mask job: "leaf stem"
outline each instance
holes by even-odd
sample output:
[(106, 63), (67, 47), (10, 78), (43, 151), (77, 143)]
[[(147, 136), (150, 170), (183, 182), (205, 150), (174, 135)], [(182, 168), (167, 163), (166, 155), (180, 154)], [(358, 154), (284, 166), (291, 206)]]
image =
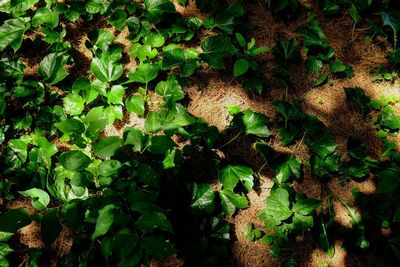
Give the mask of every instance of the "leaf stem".
[(221, 149), (225, 147), (237, 139), (241, 134), (241, 132), (240, 132), (231, 139), (220, 147), (219, 149)]

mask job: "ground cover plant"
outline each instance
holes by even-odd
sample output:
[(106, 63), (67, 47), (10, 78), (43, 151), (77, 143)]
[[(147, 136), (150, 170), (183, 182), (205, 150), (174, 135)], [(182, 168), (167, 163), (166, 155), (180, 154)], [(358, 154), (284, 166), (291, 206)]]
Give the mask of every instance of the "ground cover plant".
[(398, 39), (400, 27), (400, 9), (398, 1), (349, 0), (300, 1), (296, 0), (242, 1), (176, 0), (4, 0), (0, 5), (0, 266), (361, 266), (396, 266), (400, 265), (399, 146), (400, 117), (398, 76), (400, 61)]

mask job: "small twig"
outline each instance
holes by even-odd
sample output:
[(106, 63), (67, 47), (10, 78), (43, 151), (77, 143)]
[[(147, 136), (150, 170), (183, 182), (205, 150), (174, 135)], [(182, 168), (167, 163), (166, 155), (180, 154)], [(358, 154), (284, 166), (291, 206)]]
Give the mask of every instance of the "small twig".
[(295, 149), (298, 150), (300, 146), (304, 140), (305, 136), (307, 132), (307, 130), (306, 130), (303, 135), (299, 143), (296, 147)]

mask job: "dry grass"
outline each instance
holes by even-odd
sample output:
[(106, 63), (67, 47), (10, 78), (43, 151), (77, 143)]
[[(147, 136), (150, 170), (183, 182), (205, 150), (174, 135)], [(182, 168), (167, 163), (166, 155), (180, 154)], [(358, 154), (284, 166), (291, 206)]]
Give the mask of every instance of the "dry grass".
[[(386, 63), (385, 53), (390, 47), (386, 40), (368, 41), (365, 31), (356, 29), (354, 33), (351, 18), (347, 15), (332, 19), (318, 17), (331, 45), (336, 50), (337, 58), (354, 66), (355, 77), (348, 79), (338, 79), (320, 88), (313, 89), (308, 86), (309, 81), (303, 63), (291, 67), (291, 75), (294, 82), (294, 89), (290, 92), (291, 98), (302, 98), (305, 112), (319, 117), (326, 125), (338, 144), (338, 150), (342, 155), (346, 150), (347, 139), (350, 135), (358, 138), (368, 145), (373, 156), (379, 156), (382, 144), (376, 136), (372, 126), (357, 109), (347, 103), (343, 87), (362, 87), (367, 95), (373, 98), (398, 94), (398, 89), (390, 84), (373, 82), (371, 73), (377, 65)], [(270, 80), (271, 88), (266, 98), (258, 98), (247, 93), (233, 81), (225, 80), (217, 75), (209, 75), (207, 82), (196, 82), (186, 89), (191, 100), (187, 109), (194, 115), (205, 118), (206, 121), (222, 130), (228, 126), (230, 118), (225, 108), (228, 105), (239, 105), (244, 109), (248, 108), (272, 117), (275, 113), (271, 105), (273, 100), (283, 100), (284, 92), (274, 84), (271, 75), (274, 66), (272, 54), (265, 54), (259, 60), (264, 76)], [(263, 208), (269, 189), (262, 187), (259, 195), (254, 193), (249, 194), (250, 208), (240, 211), (232, 220), (237, 240), (232, 247), (234, 255), (233, 262), (235, 266), (278, 266), (282, 259), (273, 258), (267, 253), (268, 247), (246, 239), (243, 232), (246, 223), (251, 222), (257, 227), (264, 227), (257, 217), (259, 210)], [(263, 4), (259, 2), (248, 5), (250, 25), (249, 37), (254, 37), (259, 45), (272, 47), (277, 37), (293, 38), (297, 36), (295, 29), (302, 23), (302, 19), (290, 24), (274, 20)], [(305, 234), (292, 256), (299, 260), (300, 266), (319, 266), (325, 262), (332, 266), (356, 266), (363, 262), (371, 266), (373, 255), (356, 257), (348, 254), (341, 248), (341, 240), (335, 240), (336, 253), (334, 258), (327, 257), (323, 251), (310, 244), (316, 242)], [(376, 187), (373, 176), (365, 181), (358, 183), (353, 181), (342, 184), (335, 178), (327, 186), (337, 196), (348, 201), (354, 208), (354, 200), (350, 190), (354, 187), (358, 187), (362, 193), (369, 195), (375, 193)], [(294, 188), (310, 197), (323, 198), (324, 191), (319, 180), (305, 170), (304, 180), (294, 183)], [(260, 160), (245, 140), (239, 139), (225, 154), (243, 155), (254, 168), (260, 167)], [(308, 152), (304, 145), (283, 146), (279, 144), (279, 140), (272, 140), (271, 145), (277, 152), (290, 153), (304, 160), (308, 158)], [(351, 228), (350, 220), (347, 209), (335, 198), (334, 207), (337, 222), (343, 227)]]

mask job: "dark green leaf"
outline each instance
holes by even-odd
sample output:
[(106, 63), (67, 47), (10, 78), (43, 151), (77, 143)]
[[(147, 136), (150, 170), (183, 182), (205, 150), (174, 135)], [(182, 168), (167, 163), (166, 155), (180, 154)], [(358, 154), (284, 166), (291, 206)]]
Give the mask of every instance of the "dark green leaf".
[(252, 111), (248, 109), (236, 115), (233, 120), (233, 123), (237, 125), (244, 132), (248, 135), (254, 135), (260, 137), (268, 137), (272, 135), (271, 131), (270, 131), (266, 125), (267, 121), (268, 121), (267, 117), (262, 114), (255, 112)]
[(83, 152), (75, 150), (76, 151), (70, 151), (62, 153), (58, 159), (61, 165), (65, 168), (71, 171), (80, 171), (88, 167), (91, 162), (91, 158), (86, 155)]
[(62, 225), (60, 224), (60, 220), (57, 214), (57, 208), (54, 208), (50, 209), (43, 215), (41, 223), (41, 229), (42, 239), (44, 242), (46, 246), (50, 246), (58, 237), (62, 229)]
[(168, 232), (173, 233), (172, 225), (171, 224), (164, 213), (158, 212), (153, 212), (145, 214), (141, 216), (140, 216), (135, 225), (139, 228), (137, 229), (147, 232), (151, 232), (155, 229), (157, 228)]
[(56, 52), (48, 55), (41, 61), (39, 70), (39, 74), (43, 77), (44, 81), (50, 84), (56, 84), (65, 78), (69, 74), (65, 69), (65, 65), (70, 57), (64, 52)]
[(321, 206), (322, 202), (320, 200), (309, 198), (303, 195), (298, 194), (297, 196), (296, 194), (296, 202), (293, 206), (292, 211), (296, 213), (298, 213), (304, 216), (310, 215), (314, 210), (320, 206)]
[(394, 191), (398, 187), (400, 180), (400, 171), (396, 168), (386, 168), (388, 169), (379, 172), (377, 176), (378, 184), (378, 186), (377, 191), (381, 193), (386, 193)]
[(23, 18), (18, 18), (6, 20), (0, 28), (0, 51), (3, 51), (7, 46), (11, 45), (15, 53), (21, 46), (22, 43), (24, 32), (30, 28), (29, 20), (30, 19), (25, 17)]
[(156, 154), (163, 154), (167, 153), (167, 151), (175, 147), (176, 147), (176, 145), (170, 137), (166, 136), (152, 136), (149, 141), (149, 145), (148, 150), (153, 153)]
[(236, 208), (243, 209), (247, 207), (248, 205), (248, 201), (246, 197), (243, 193), (241, 195), (225, 189), (218, 192), (221, 199), (221, 203), (223, 212), (228, 215), (231, 216), (235, 213), (236, 209)]
[(99, 215), (96, 221), (95, 231), (94, 232), (91, 237), (93, 240), (100, 236), (101, 236), (107, 233), (110, 229), (114, 221), (114, 213), (115, 205), (111, 204), (105, 206), (99, 210)]
[(155, 23), (159, 22), (164, 14), (165, 13), (175, 13), (175, 7), (171, 1), (169, 0), (146, 0), (144, 1), (147, 12), (146, 15), (148, 19)]
[(278, 188), (276, 189), (271, 191), (270, 195), (267, 197), (266, 201), (266, 205), (265, 212), (269, 215), (273, 217), (276, 221), (280, 223), (282, 221), (289, 218), (293, 213), (290, 208), (289, 194), (288, 191), (282, 188)]
[(215, 209), (216, 208), (215, 201), (215, 194), (210, 185), (206, 184), (194, 184), (194, 186), (192, 196), (192, 201), (191, 205), (192, 209), (198, 212), (212, 213)]
[(27, 210), (22, 208), (17, 208), (19, 209), (10, 209), (4, 213), (0, 214), (0, 231), (2, 232), (15, 233), (18, 229), (30, 224), (31, 222), (30, 216)]
[(229, 165), (225, 167), (220, 171), (220, 180), (224, 188), (224, 189), (232, 191), (236, 186), (239, 181), (240, 180), (244, 186), (247, 190), (247, 191), (251, 191), (253, 187), (254, 183), (253, 171), (250, 167), (238, 165)]
[(201, 43), (201, 47), (203, 52), (200, 56), (203, 60), (213, 68), (220, 69), (224, 69), (224, 60), (223, 62), (224, 57), (232, 56), (236, 51), (229, 38), (222, 35), (215, 36), (211, 36), (207, 38)]
[(122, 145), (122, 141), (119, 137), (115, 136), (108, 136), (110, 137), (105, 137), (101, 139), (97, 143), (93, 145), (92, 150), (93, 152), (96, 156), (104, 158), (113, 156)]

